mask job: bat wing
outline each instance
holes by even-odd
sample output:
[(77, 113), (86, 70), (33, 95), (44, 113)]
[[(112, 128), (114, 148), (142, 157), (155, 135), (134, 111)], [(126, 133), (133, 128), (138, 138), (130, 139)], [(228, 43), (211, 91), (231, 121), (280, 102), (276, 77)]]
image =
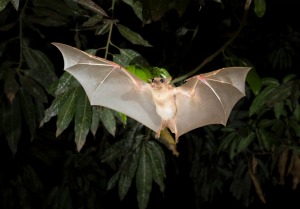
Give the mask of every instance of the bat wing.
[(135, 76), (117, 64), (109, 61), (89, 54), (70, 46), (59, 43), (53, 43), (62, 53), (64, 61), (64, 70), (73, 75), (80, 83), (84, 89), (90, 101), (91, 105), (97, 105), (107, 107), (120, 112), (138, 121), (156, 132), (159, 128), (161, 121), (161, 119), (157, 113), (148, 84)]
[(189, 98), (183, 94), (176, 94), (176, 100), (177, 112), (175, 121), (178, 133), (179, 136), (189, 131), (199, 127), (211, 124), (221, 124), (225, 125), (232, 109), (239, 99), (245, 96), (245, 79), (250, 68), (246, 67), (228, 67), (208, 73), (195, 76), (187, 80), (186, 83), (179, 87), (179, 92), (184, 91), (189, 93), (194, 92), (194, 95)]

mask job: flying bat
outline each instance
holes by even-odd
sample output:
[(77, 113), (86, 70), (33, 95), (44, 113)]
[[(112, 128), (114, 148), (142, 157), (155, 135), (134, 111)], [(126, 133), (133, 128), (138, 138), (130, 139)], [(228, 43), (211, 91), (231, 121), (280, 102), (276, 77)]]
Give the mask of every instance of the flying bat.
[(141, 123), (155, 132), (158, 139), (162, 129), (169, 128), (174, 135), (177, 143), (180, 136), (190, 131), (199, 127), (211, 124), (221, 124), (226, 125), (228, 118), (233, 107), (245, 94), (245, 80), (250, 67), (229, 67), (198, 75), (188, 78), (185, 83), (178, 87), (172, 86), (170, 78), (161, 78), (155, 77), (148, 83), (140, 79), (116, 63), (89, 54), (73, 47), (59, 43), (53, 43), (62, 53), (64, 61), (64, 70), (68, 72), (76, 78), (85, 90), (91, 104), (102, 106), (121, 112)]

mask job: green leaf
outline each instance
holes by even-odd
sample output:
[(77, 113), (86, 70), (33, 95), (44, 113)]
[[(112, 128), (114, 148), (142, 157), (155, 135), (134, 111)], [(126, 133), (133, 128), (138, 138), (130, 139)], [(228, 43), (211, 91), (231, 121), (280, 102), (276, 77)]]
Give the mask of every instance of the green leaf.
[(139, 209), (144, 209), (147, 207), (151, 190), (152, 188), (152, 170), (151, 161), (148, 155), (147, 154), (145, 145), (143, 145), (141, 151), (141, 153), (138, 167), (136, 175), (136, 181), (137, 197)]
[[(161, 146), (155, 141), (151, 141), (153, 140), (149, 141), (148, 140), (147, 145), (148, 147), (159, 160), (161, 169), (165, 172), (166, 162), (165, 154)], [(166, 177), (166, 174), (164, 174), (164, 177)]]
[(98, 14), (95, 15), (90, 17), (88, 17), (90, 18), (81, 25), (84, 27), (93, 27), (98, 24), (98, 23), (103, 21), (103, 16)]
[(98, 14), (101, 15), (108, 17), (108, 16), (104, 10), (99, 6), (96, 4), (91, 0), (73, 0), (85, 7)]
[(108, 181), (107, 186), (107, 190), (111, 190), (114, 186), (115, 187), (116, 184), (119, 178), (121, 172), (119, 169)]
[(106, 22), (98, 26), (97, 27), (95, 31), (95, 35), (103, 35), (107, 33), (110, 29), (112, 23)]
[(136, 152), (132, 154), (132, 156), (131, 160), (128, 160), (126, 164), (127, 164), (123, 169), (120, 175), (118, 187), (119, 196), (121, 200), (123, 200), (127, 193), (132, 183), (132, 181), (136, 173), (139, 162), (140, 156), (140, 152)]
[(271, 132), (263, 129), (257, 129), (256, 132), (257, 137), (261, 145), (266, 151), (270, 151), (271, 147), (271, 145), (276, 144), (278, 142), (278, 138)]
[(143, 9), (147, 9), (144, 7), (146, 6), (148, 10), (150, 10), (152, 20), (154, 21), (158, 21), (165, 13), (168, 9), (169, 5), (171, 2), (171, 0), (149, 0), (148, 2), (148, 6), (145, 5), (143, 8)]
[(268, 86), (259, 93), (254, 99), (250, 107), (249, 112), (249, 116), (251, 116), (260, 111), (263, 106), (264, 106), (269, 95), (273, 92), (276, 87), (272, 85), (270, 86)]
[(5, 9), (7, 5), (10, 1), (11, 0), (1, 0), (0, 3), (0, 12), (4, 9)]
[(231, 160), (236, 156), (237, 152), (237, 147), (239, 140), (238, 140), (239, 138), (237, 134), (235, 134), (231, 144), (230, 147), (229, 153), (229, 157)]
[(44, 123), (48, 122), (50, 119), (58, 114), (58, 112), (61, 108), (71, 93), (71, 90), (70, 92), (66, 92), (57, 96), (53, 101), (50, 107), (45, 111), (45, 115), (40, 124), (40, 127), (44, 125)]
[(97, 131), (99, 126), (100, 118), (99, 112), (96, 106), (92, 106), (92, 114), (91, 125), (90, 129), (92, 133), (94, 136), (95, 137)]
[(56, 133), (56, 137), (60, 135), (69, 125), (71, 121), (73, 118), (75, 111), (77, 102), (79, 87), (76, 88), (70, 92), (67, 98), (62, 106), (58, 111), (57, 124), (56, 122), (57, 128)]
[(20, 97), (16, 96), (12, 103), (7, 106), (2, 109), (4, 109), (3, 114), (3, 119), (5, 122), (5, 126), (3, 126), (4, 131), (7, 142), (10, 149), (14, 156), (16, 154), (19, 140), (21, 136), (21, 125), (22, 127), (21, 120), (21, 110), (19, 98)]
[(175, 0), (177, 1), (173, 1), (173, 8), (176, 10), (180, 17), (184, 14), (188, 5), (190, 1), (191, 0)]
[(59, 95), (79, 86), (79, 82), (75, 79), (76, 78), (69, 73), (68, 72), (64, 72), (62, 76), (59, 79), (59, 81), (56, 87), (55, 92), (55, 96)]
[(77, 146), (77, 150), (80, 151), (84, 144), (85, 143), (87, 134), (88, 134), (91, 123), (92, 113), (91, 107), (90, 103), (86, 94), (82, 88), (80, 88), (79, 92), (77, 105), (75, 115), (75, 142)]
[(125, 147), (126, 140), (121, 140), (115, 143), (110, 147), (106, 149), (101, 157), (101, 162), (109, 162), (121, 156), (127, 151), (124, 147)]
[(19, 7), (19, 0), (11, 0), (11, 2), (17, 11), (18, 11)]
[(229, 146), (231, 144), (232, 140), (234, 140), (236, 136), (236, 132), (231, 132), (223, 139), (222, 140), (219, 147), (219, 151), (226, 150)]
[(295, 74), (289, 74), (287, 75), (283, 78), (282, 83), (286, 83), (296, 78), (298, 76)]
[(143, 6), (141, 2), (140, 1), (130, 0), (124, 0), (122, 1), (132, 7), (133, 10), (136, 15), (140, 20), (144, 22), (143, 15), (142, 9), (143, 10), (142, 6)]
[(251, 69), (248, 74), (246, 79), (249, 86), (251, 90), (254, 94), (254, 95), (258, 95), (258, 94), (260, 91), (262, 87), (262, 83), (260, 78), (256, 71), (257, 70)]
[(20, 88), (20, 92), (21, 106), (24, 117), (27, 124), (28, 125), (31, 136), (31, 139), (32, 141), (35, 133), (36, 125), (36, 115), (35, 106), (33, 102), (32, 97), (22, 88)]
[(157, 77), (170, 78), (171, 76), (167, 70), (163, 68), (153, 67), (153, 77)]
[(280, 84), (278, 80), (274, 78), (270, 77), (264, 77), (266, 78), (262, 78), (261, 81), (262, 82), (262, 86), (279, 86)]
[(295, 116), (296, 120), (300, 121), (300, 107), (299, 103), (298, 103), (295, 108), (293, 114)]
[(70, 19), (64, 14), (60, 14), (48, 8), (36, 7), (33, 8), (34, 15), (30, 15), (26, 16), (26, 20), (31, 23), (36, 24), (38, 24), (42, 26), (50, 27), (54, 27), (65, 26), (69, 23)]
[(4, 83), (4, 92), (9, 101), (12, 103), (19, 89), (19, 85), (17, 81), (16, 80), (15, 75), (15, 71), (11, 70), (8, 70), (6, 76)]
[(151, 163), (153, 178), (154, 181), (159, 185), (161, 193), (162, 192), (164, 192), (165, 188), (164, 180), (165, 174), (165, 169), (164, 165), (162, 168), (162, 164), (161, 161), (165, 161), (161, 159), (161, 153), (157, 153), (157, 150), (153, 149), (152, 150), (153, 144), (149, 145), (149, 143), (148, 142), (146, 147), (147, 149), (146, 151), (150, 159)]
[(35, 106), (36, 116), (36, 120), (39, 125), (45, 116), (45, 111), (43, 103), (42, 103), (38, 100), (34, 99)]
[(73, 1), (69, 2), (58, 0), (53, 0), (49, 1), (41, 0), (34, 0), (33, 2), (34, 6), (39, 7), (48, 8), (61, 14), (68, 16), (77, 16), (82, 15), (80, 10), (77, 5), (71, 4), (71, 2)]
[(262, 17), (264, 16), (266, 9), (266, 4), (265, 0), (254, 0), (254, 11), (257, 16), (261, 18)]
[(103, 107), (100, 107), (99, 109), (100, 119), (104, 126), (111, 135), (115, 136), (116, 128), (116, 120), (113, 113), (111, 109)]
[(57, 76), (55, 74), (55, 69), (52, 63), (46, 55), (42, 52), (41, 51), (32, 49), (28, 47), (23, 47), (23, 53), (28, 66), (31, 69), (27, 71), (26, 70), (26, 74), (41, 84), (47, 91), (51, 84), (51, 83), (57, 80)]
[(48, 102), (48, 100), (44, 90), (43, 89), (36, 81), (27, 76), (22, 76), (24, 75), (19, 74), (19, 77), (21, 85), (24, 89), (28, 93), (35, 98), (44, 103)]
[(295, 82), (292, 81), (282, 84), (275, 89), (270, 93), (266, 99), (266, 104), (269, 106), (273, 106), (275, 103), (280, 102), (286, 100), (286, 98), (290, 96), (292, 91), (294, 87), (294, 83)]
[(147, 82), (148, 82), (150, 78), (151, 80), (153, 77), (153, 76), (147, 68), (137, 66), (133, 65), (129, 65), (131, 66), (126, 67), (127, 70), (138, 77), (139, 78), (144, 81)]
[(254, 139), (255, 138), (255, 134), (256, 133), (252, 132), (251, 133), (246, 136), (248, 137), (245, 137), (241, 138), (239, 143), (237, 147), (237, 154), (244, 151), (251, 143)]
[(282, 114), (283, 116), (285, 112), (284, 106), (284, 102), (282, 101), (280, 102), (276, 102), (274, 105), (274, 110), (275, 116), (278, 120)]
[(152, 47), (148, 42), (141, 37), (138, 33), (134, 32), (127, 27), (120, 24), (118, 24), (117, 27), (121, 35), (133, 44), (141, 45), (147, 47)]

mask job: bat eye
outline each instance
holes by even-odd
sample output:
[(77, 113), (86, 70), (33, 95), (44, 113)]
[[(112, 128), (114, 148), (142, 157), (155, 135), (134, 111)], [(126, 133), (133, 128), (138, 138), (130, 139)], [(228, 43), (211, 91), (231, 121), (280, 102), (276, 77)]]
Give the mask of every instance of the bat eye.
[(164, 83), (164, 79), (161, 78), (160, 81), (160, 83)]
[(152, 84), (154, 82), (154, 78), (152, 78), (151, 80)]

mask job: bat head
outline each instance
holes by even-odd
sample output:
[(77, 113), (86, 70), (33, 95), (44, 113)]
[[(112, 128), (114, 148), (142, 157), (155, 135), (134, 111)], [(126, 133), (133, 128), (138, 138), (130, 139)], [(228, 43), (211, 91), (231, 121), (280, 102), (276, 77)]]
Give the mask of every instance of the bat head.
[(155, 77), (151, 79), (151, 87), (154, 89), (161, 89), (169, 86), (171, 80), (170, 76), (169, 78), (165, 78)]

